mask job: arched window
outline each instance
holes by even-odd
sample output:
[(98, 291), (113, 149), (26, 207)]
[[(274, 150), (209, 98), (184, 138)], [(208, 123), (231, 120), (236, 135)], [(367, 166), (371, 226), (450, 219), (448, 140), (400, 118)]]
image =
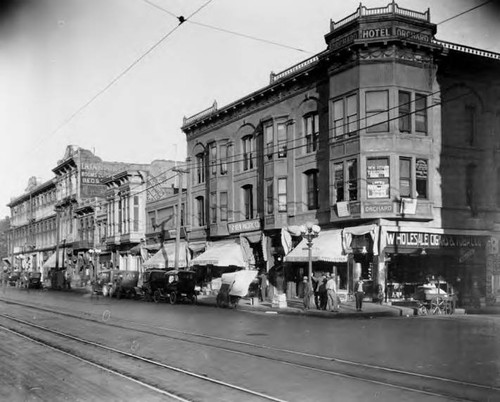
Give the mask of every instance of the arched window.
[(242, 143), (243, 165), (243, 171), (246, 171), (255, 168), (255, 139), (251, 134), (242, 138)]
[(304, 131), (306, 147), (306, 153), (316, 152), (317, 148), (319, 133), (319, 117), (317, 112), (313, 112), (304, 116), (303, 121), (304, 127)]

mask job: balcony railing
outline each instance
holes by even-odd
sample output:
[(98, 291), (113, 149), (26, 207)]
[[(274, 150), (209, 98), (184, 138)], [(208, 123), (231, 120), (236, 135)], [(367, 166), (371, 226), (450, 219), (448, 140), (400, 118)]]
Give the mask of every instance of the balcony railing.
[(272, 72), (271, 71), (270, 78), (270, 84), (271, 84), (287, 76), (291, 75), (312, 65), (316, 63), (319, 59), (320, 58), (316, 55), (299, 63), (281, 72), (276, 74)]
[(337, 29), (361, 17), (367, 16), (386, 15), (390, 14), (403, 16), (415, 19), (424, 20), (422, 21), (430, 22), (430, 12), (429, 8), (426, 12), (419, 12), (399, 7), (395, 2), (389, 4), (385, 7), (369, 8), (366, 7), (361, 4), (356, 11), (352, 14), (336, 22), (332, 21), (331, 20), (330, 27), (331, 30)]
[(184, 117), (183, 120), (183, 126), (186, 126), (194, 122), (202, 119), (207, 116), (208, 116), (217, 111), (217, 103), (215, 100), (214, 103), (208, 108), (190, 117)]
[(475, 55), (500, 60), (500, 54), (475, 48), (457, 44), (453, 43), (434, 39), (433, 42), (434, 44), (439, 45), (447, 49), (454, 50)]

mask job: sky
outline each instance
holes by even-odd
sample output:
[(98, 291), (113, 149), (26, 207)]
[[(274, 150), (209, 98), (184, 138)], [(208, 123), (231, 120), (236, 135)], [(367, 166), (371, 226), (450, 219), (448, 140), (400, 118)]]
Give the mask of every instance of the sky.
[[(324, 36), (329, 30), (330, 19), (337, 21), (354, 12), (360, 4), (358, 0), (34, 0), (0, 0), (0, 133), (1, 137), (0, 172), (0, 217), (9, 216), (8, 202), (24, 193), (30, 177), (35, 176), (44, 181), (53, 178), (52, 170), (63, 156), (67, 145), (76, 145), (93, 151), (104, 160), (135, 163), (149, 163), (157, 159), (186, 160), (186, 141), (181, 129), (183, 119), (211, 106), (215, 99), (221, 107), (267, 85), (271, 71), (279, 72), (326, 49)], [(500, 1), (495, 1), (447, 22), (439, 23), (481, 3), (486, 0), (398, 0), (398, 6), (422, 12), (430, 8), (432, 23), (438, 23), (436, 38), (500, 53)], [(370, 0), (362, 3), (369, 8), (388, 5), (389, 0)], [(179, 26), (178, 16), (188, 17), (199, 9), (195, 15)], [(257, 40), (221, 31), (226, 30), (261, 39)], [(170, 32), (155, 49), (149, 50)]]

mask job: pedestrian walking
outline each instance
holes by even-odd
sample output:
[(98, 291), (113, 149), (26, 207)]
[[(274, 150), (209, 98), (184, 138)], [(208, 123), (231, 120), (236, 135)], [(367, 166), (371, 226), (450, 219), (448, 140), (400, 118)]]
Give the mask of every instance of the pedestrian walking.
[(356, 310), (358, 311), (362, 311), (362, 304), (364, 296), (363, 284), (365, 284), (360, 276), (359, 279), (355, 284), (355, 292)]
[(314, 295), (314, 291), (312, 287), (312, 284), (309, 282), (308, 277), (304, 277), (303, 280), (304, 290), (304, 294), (303, 301), (304, 309), (307, 310), (309, 309), (311, 304), (312, 298)]
[(326, 310), (327, 306), (328, 299), (326, 287), (327, 280), (325, 276), (324, 275), (321, 279), (319, 286), (318, 293), (319, 291), (320, 306), (320, 310)]
[(326, 287), (327, 297), (327, 309), (330, 311), (334, 312), (338, 312), (339, 310), (337, 298), (337, 291), (336, 286), (335, 275), (332, 275), (328, 277), (325, 287)]

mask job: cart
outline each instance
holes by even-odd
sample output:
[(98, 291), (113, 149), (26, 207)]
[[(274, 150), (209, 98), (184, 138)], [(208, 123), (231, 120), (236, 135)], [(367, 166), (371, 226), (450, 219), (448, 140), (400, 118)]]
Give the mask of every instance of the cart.
[(439, 287), (432, 284), (424, 285), (418, 287), (414, 297), (418, 304), (417, 309), (417, 315), (434, 315), (453, 314), (455, 308), (454, 295), (448, 293)]

